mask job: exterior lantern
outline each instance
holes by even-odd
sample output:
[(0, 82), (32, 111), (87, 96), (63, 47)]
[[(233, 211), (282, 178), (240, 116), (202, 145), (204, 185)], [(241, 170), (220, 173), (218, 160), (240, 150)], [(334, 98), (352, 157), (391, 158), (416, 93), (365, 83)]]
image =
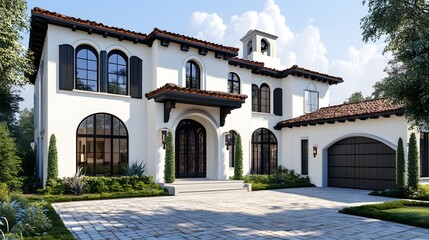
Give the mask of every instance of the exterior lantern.
[(167, 135), (168, 130), (167, 128), (163, 128), (162, 130), (161, 128), (161, 142), (163, 145), (163, 149), (167, 148), (166, 147)]
[(225, 144), (227, 148), (227, 150), (229, 150), (229, 146), (232, 145), (231, 138), (231, 134), (228, 132), (223, 133), (225, 134)]
[(316, 157), (317, 155), (317, 146), (313, 146), (313, 157)]

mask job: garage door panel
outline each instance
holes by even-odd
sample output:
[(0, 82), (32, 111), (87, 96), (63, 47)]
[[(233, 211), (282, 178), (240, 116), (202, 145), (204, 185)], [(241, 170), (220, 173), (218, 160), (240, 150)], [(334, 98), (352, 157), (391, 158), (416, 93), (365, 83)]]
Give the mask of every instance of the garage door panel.
[(395, 161), (392, 161), (392, 157), (395, 158), (395, 155), (391, 156), (377, 155), (358, 155), (354, 158), (356, 159), (355, 166), (357, 167), (361, 167), (365, 166), (365, 167), (386, 168), (395, 167), (396, 165)]
[(352, 137), (340, 141), (333, 145), (328, 150), (328, 186), (379, 190), (394, 187), (396, 175), (396, 155), (395, 151), (385, 144), (373, 139), (364, 137)]

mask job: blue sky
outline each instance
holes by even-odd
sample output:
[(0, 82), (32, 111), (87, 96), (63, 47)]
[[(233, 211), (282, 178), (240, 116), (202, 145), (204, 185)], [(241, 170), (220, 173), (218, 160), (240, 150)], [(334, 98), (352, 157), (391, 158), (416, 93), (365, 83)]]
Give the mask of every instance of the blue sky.
[[(310, 69), (323, 72), (344, 78), (345, 83), (331, 88), (331, 104), (342, 103), (350, 94), (356, 91), (361, 91), (368, 96), (372, 91), (372, 85), (385, 76), (383, 70), (391, 56), (382, 56), (383, 42), (365, 44), (361, 39), (360, 19), (367, 14), (367, 7), (362, 5), (362, 1), (326, 0), (322, 1), (308, 0), (293, 1), (277, 0), (219, 0), (215, 1), (193, 0), (180, 1), (166, 0), (161, 1), (111, 0), (96, 1), (86, 0), (28, 0), (28, 16), (31, 9), (36, 6), (67, 15), (84, 19), (88, 19), (108, 25), (145, 33), (149, 33), (155, 27), (173, 32), (187, 35), (222, 44), (241, 48), (239, 40), (249, 29), (257, 28), (278, 35), (278, 56), (285, 68), (295, 64)], [(28, 87), (23, 91), (23, 95), (26, 100), (20, 107), (32, 107), (32, 88)], [(29, 44), (27, 35), (24, 40), (24, 44)]]

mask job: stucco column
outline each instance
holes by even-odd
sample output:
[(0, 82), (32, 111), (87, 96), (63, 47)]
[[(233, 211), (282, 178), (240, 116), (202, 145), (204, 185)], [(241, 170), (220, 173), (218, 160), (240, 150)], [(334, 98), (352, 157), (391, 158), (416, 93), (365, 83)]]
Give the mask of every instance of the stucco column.
[(228, 165), (229, 161), (228, 156), (229, 158), (229, 152), (226, 147), (225, 142), (225, 136), (226, 132), (221, 132), (223, 133), (219, 134), (219, 147), (218, 170), (218, 178), (219, 180), (223, 180), (228, 179), (228, 173), (227, 175), (228, 169)]

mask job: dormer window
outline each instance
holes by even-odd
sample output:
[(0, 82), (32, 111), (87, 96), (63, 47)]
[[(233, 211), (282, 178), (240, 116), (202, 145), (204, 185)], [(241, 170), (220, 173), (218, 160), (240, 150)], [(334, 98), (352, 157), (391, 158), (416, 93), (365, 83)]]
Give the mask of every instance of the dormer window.
[(319, 93), (316, 91), (305, 90), (305, 94), (304, 98), (305, 110), (304, 108), (305, 113), (313, 112), (318, 110), (319, 108)]

